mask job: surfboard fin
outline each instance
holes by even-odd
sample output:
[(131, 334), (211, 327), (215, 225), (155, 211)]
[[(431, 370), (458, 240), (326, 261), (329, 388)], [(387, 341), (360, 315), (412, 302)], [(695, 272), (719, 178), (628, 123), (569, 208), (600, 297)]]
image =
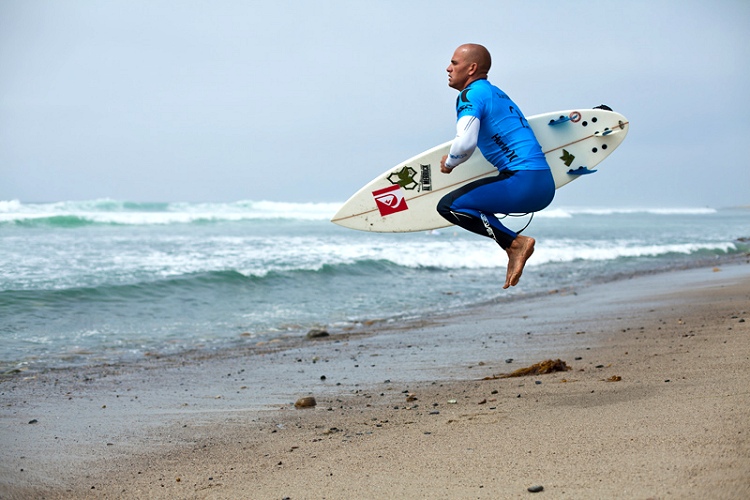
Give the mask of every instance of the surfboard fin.
[(559, 118), (555, 120), (549, 120), (551, 121), (547, 124), (551, 126), (552, 126), (560, 124), (568, 121), (571, 119), (570, 116), (560, 116)]
[(591, 174), (597, 172), (597, 170), (593, 170), (588, 168), (589, 167), (581, 166), (576, 169), (571, 169), (566, 172), (570, 175), (584, 175)]
[(624, 130), (624, 126), (621, 126), (621, 127), (613, 129), (608, 128), (602, 131), (597, 131), (593, 134), (596, 136), (600, 136), (603, 137), (609, 135), (618, 133)]

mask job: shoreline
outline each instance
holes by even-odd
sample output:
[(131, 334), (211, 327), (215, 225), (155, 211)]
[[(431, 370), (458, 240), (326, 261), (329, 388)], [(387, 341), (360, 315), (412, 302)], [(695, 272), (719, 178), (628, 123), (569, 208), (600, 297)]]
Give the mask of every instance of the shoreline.
[[(525, 488), (539, 483), (556, 498), (657, 498), (684, 497), (741, 498), (750, 494), (750, 376), (743, 369), (750, 357), (750, 265), (721, 263), (719, 270), (700, 268), (642, 276), (500, 304), (488, 304), (448, 318), (439, 317), (419, 325), (382, 325), (376, 334), (350, 334), (269, 347), (259, 353), (153, 360), (134, 366), (111, 366), (16, 375), (0, 381), (2, 448), (0, 455), (0, 498), (113, 498), (232, 498), (254, 490), (260, 498), (416, 498), (514, 498), (529, 495)], [(523, 379), (480, 380), (550, 358), (562, 358), (573, 370)], [(296, 410), (294, 400), (313, 395), (319, 404), (313, 409)]]

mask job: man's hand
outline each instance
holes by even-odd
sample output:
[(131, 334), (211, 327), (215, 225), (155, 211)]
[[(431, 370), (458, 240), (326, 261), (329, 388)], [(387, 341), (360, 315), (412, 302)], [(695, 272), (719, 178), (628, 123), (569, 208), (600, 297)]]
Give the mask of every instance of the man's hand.
[(449, 174), (451, 173), (453, 169), (452, 168), (445, 165), (445, 161), (447, 160), (448, 156), (449, 155), (445, 155), (441, 160), (440, 169), (442, 173)]

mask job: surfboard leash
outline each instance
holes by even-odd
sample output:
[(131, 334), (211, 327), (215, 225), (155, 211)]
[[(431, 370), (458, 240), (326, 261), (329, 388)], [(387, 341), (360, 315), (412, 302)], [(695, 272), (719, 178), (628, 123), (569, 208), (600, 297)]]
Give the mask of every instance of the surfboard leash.
[(530, 212), (532, 213), (516, 214), (502, 214), (503, 216), (502, 217), (498, 217), (499, 220), (502, 220), (510, 216), (511, 217), (523, 217), (528, 215), (531, 214), (531, 216), (528, 222), (527, 223), (521, 230), (515, 231), (517, 234), (521, 234), (524, 230), (528, 228), (532, 221), (534, 217), (535, 212)]

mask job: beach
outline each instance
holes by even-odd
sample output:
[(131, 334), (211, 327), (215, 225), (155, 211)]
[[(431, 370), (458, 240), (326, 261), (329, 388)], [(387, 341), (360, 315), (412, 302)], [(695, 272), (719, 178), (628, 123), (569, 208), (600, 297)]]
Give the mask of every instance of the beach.
[[(0, 453), (0, 498), (523, 498), (536, 495), (553, 498), (748, 498), (750, 485), (750, 264), (740, 263), (653, 274), (573, 289), (563, 289), (503, 305), (490, 304), (412, 324), (390, 323), (314, 339), (278, 339), (233, 352), (146, 357), (143, 362), (5, 374), (0, 382), (2, 449)], [(498, 377), (547, 359), (564, 361), (569, 370), (522, 377)], [(315, 397), (315, 407), (295, 408), (296, 400)]]

